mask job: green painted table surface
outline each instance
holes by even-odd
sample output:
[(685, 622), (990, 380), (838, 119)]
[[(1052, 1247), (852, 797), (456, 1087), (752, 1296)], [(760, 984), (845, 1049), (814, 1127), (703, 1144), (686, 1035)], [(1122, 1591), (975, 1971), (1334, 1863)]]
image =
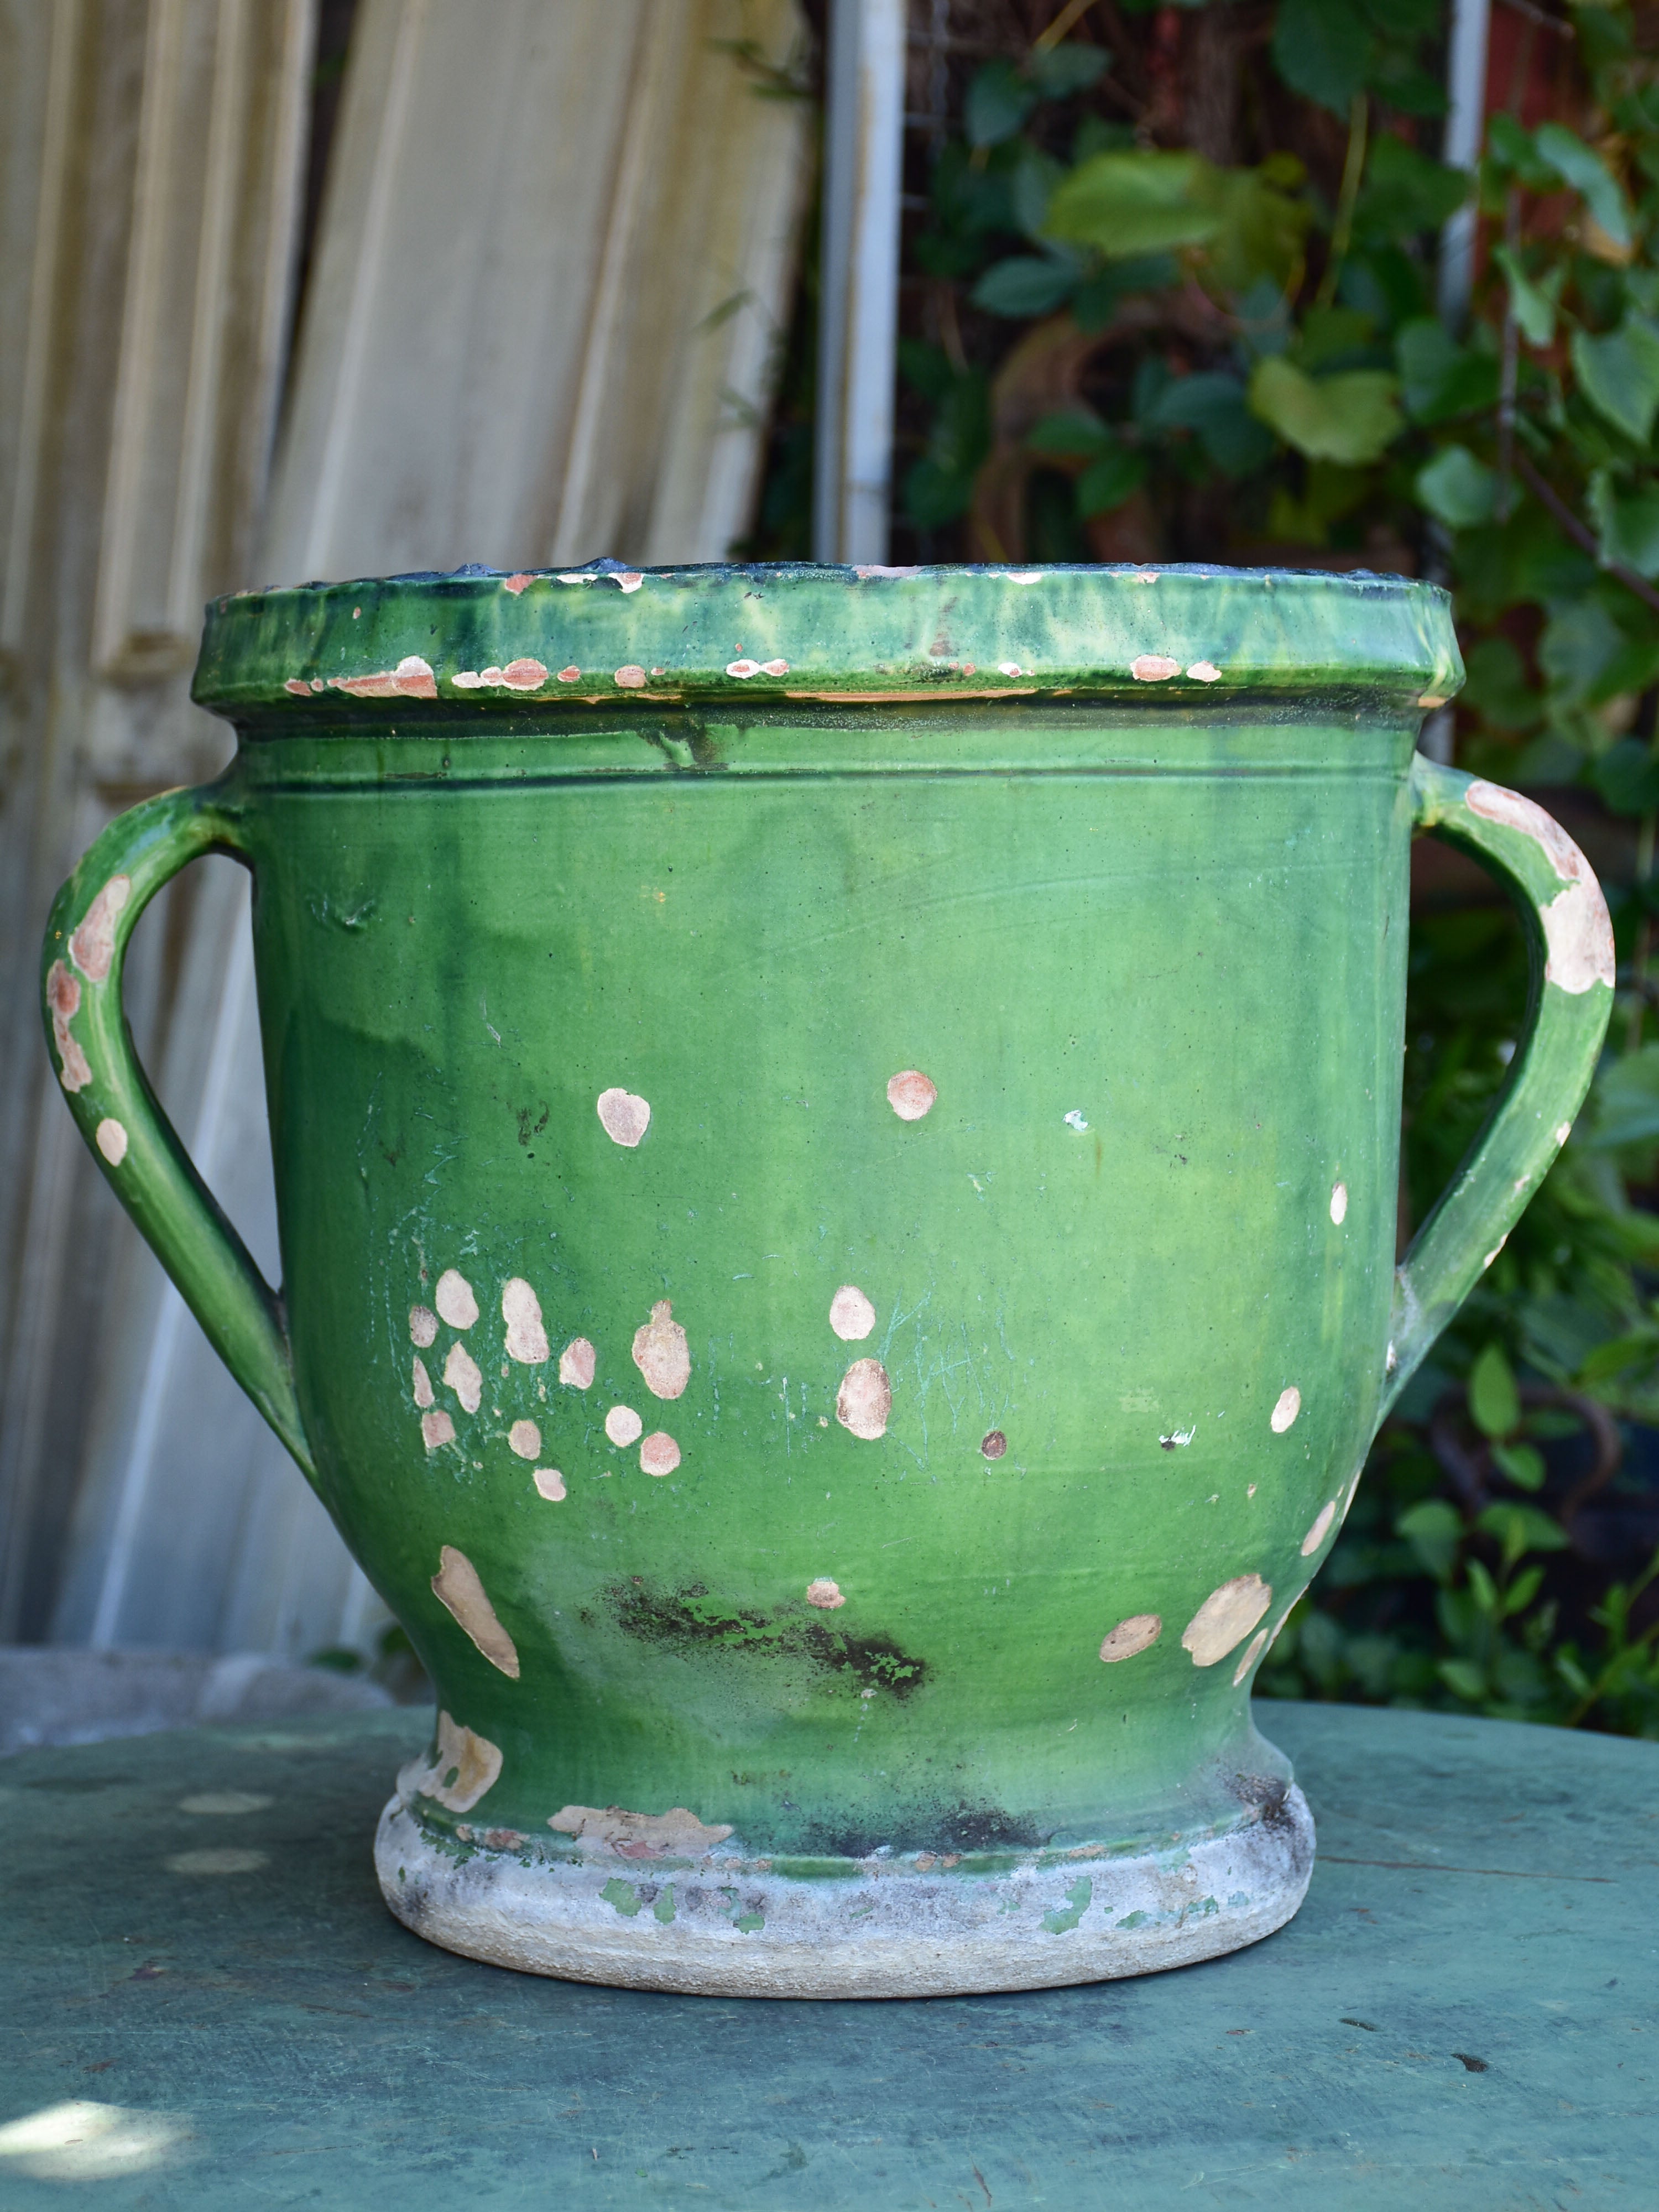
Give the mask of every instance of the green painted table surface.
[(1350, 1709), (1267, 1705), (1259, 1717), (1294, 1759), (1319, 1824), (1320, 1858), (1300, 1917), (1257, 1948), (1159, 1977), (1012, 1996), (884, 2002), (772, 2003), (630, 1993), (519, 1976), (433, 1950), (389, 1917), (374, 1887), (369, 1840), (395, 1765), (422, 1744), (426, 1717), (406, 1710), (260, 1729), (208, 1729), (18, 1756), (0, 1767), (6, 1908), (0, 1927), (0, 2204), (262, 2208), (714, 2206), (785, 2212), (1255, 2206), (1346, 2208), (1652, 2208), (1659, 2185), (1659, 1747), (1504, 1724)]

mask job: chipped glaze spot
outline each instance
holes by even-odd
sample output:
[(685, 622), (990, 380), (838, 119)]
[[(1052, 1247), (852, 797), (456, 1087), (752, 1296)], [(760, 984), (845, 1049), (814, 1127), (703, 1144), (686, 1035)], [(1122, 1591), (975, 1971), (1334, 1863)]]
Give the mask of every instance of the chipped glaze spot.
[(1099, 1657), (1103, 1663), (1112, 1664), (1128, 1659), (1150, 1648), (1160, 1637), (1163, 1626), (1162, 1617), (1156, 1613), (1144, 1613), (1122, 1619), (1107, 1635), (1099, 1648)]
[(459, 672), (452, 678), (455, 687), (463, 690), (503, 688), (521, 691), (533, 691), (546, 682), (549, 672), (540, 661), (527, 658), (516, 659), (504, 668), (493, 665), (478, 672)]
[(614, 580), (624, 595), (638, 591), (641, 586), (645, 578), (641, 572), (615, 572)]
[(929, 1112), (936, 1102), (937, 1090), (931, 1079), (919, 1070), (910, 1069), (896, 1073), (887, 1083), (886, 1094), (890, 1108), (902, 1121), (913, 1121), (921, 1119)]
[(421, 1349), (429, 1348), (435, 1340), (438, 1332), (438, 1318), (431, 1310), (422, 1304), (417, 1304), (410, 1308), (409, 1317), (409, 1328), (411, 1341)]
[(877, 1316), (873, 1304), (858, 1286), (848, 1285), (838, 1288), (830, 1303), (829, 1318), (832, 1331), (843, 1341), (857, 1341), (867, 1338), (875, 1327)]
[(1003, 572), (1004, 580), (1019, 586), (1035, 585), (1043, 580), (1042, 571), (1013, 572)]
[(1417, 702), (1419, 708), (1431, 710), (1437, 709), (1447, 704), (1447, 696), (1432, 692), (1425, 692), (1419, 696)]
[(891, 1406), (891, 1385), (884, 1366), (873, 1358), (855, 1361), (846, 1371), (836, 1400), (836, 1416), (840, 1424), (861, 1440), (874, 1441), (884, 1436)]
[(987, 1461), (994, 1462), (1001, 1459), (1007, 1451), (1007, 1441), (1005, 1433), (999, 1429), (993, 1429), (985, 1435), (979, 1448), (981, 1455)]
[(577, 1337), (565, 1347), (560, 1357), (558, 1377), (561, 1383), (585, 1390), (592, 1385), (596, 1370), (596, 1353), (594, 1346), (584, 1337)]
[(647, 1100), (617, 1086), (602, 1092), (595, 1104), (598, 1115), (607, 1134), (619, 1146), (630, 1149), (637, 1146), (647, 1132), (652, 1117), (652, 1109)]
[(563, 1502), (567, 1496), (566, 1486), (562, 1474), (559, 1470), (551, 1468), (538, 1468), (533, 1471), (532, 1480), (535, 1487), (541, 1497), (550, 1502)]
[(836, 1582), (830, 1578), (820, 1577), (815, 1579), (808, 1585), (805, 1594), (806, 1603), (818, 1609), (833, 1611), (844, 1606), (846, 1600)]
[(1483, 1271), (1491, 1267), (1501, 1252), (1507, 1242), (1507, 1231), (1498, 1241), (1492, 1249), (1485, 1255), (1481, 1263)]
[(311, 693), (309, 683), (304, 679), (290, 678), (284, 681), (283, 690), (289, 694), (309, 698)]
[(1300, 1547), (1302, 1557), (1310, 1557), (1323, 1541), (1336, 1515), (1336, 1503), (1334, 1499), (1323, 1506), (1303, 1539)]
[(1565, 1145), (1571, 1134), (1572, 1124), (1567, 1121), (1558, 1126), (1554, 1133), (1555, 1142), (1559, 1147)]
[(423, 1410), (432, 1407), (434, 1402), (434, 1393), (428, 1372), (423, 1361), (417, 1352), (412, 1356), (412, 1392), (414, 1402), (417, 1409)]
[(645, 1436), (640, 1445), (640, 1463), (642, 1472), (650, 1476), (659, 1478), (671, 1474), (682, 1463), (680, 1449), (673, 1437), (662, 1431)]
[(688, 1340), (684, 1329), (672, 1319), (672, 1303), (663, 1299), (653, 1304), (650, 1322), (636, 1330), (632, 1345), (632, 1357), (652, 1394), (664, 1400), (678, 1399), (687, 1387), (690, 1369)]
[(1199, 660), (1187, 667), (1186, 673), (1189, 678), (1206, 684), (1210, 684), (1220, 680), (1221, 672), (1212, 663), (1206, 660)]
[(855, 566), (854, 573), (861, 580), (890, 578), (894, 579), (908, 577), (918, 573), (915, 567), (872, 564)]
[(125, 873), (117, 873), (102, 886), (91, 902), (81, 923), (70, 938), (69, 949), (72, 960), (89, 981), (100, 984), (107, 979), (112, 962), (117, 921), (131, 899), (131, 880)]
[(625, 1448), (635, 1443), (643, 1433), (643, 1422), (638, 1413), (629, 1406), (618, 1404), (612, 1407), (607, 1413), (604, 1424), (606, 1435), (613, 1445)]
[(729, 676), (740, 680), (746, 680), (762, 672), (761, 665), (745, 658), (739, 658), (726, 665), (725, 672)]
[(1275, 1434), (1283, 1434), (1295, 1423), (1301, 1408), (1301, 1395), (1297, 1386), (1289, 1386), (1280, 1394), (1270, 1416), (1270, 1427)]
[(1080, 1109), (1074, 1109), (1067, 1111), (1062, 1117), (1064, 1124), (1079, 1133), (1086, 1133), (1091, 1126)]
[(761, 665), (763, 672), (774, 678), (781, 678), (789, 673), (789, 663), (781, 659), (775, 659)]
[(1571, 995), (1582, 994), (1599, 981), (1612, 988), (1615, 975), (1615, 957), (1610, 915), (1600, 890), (1592, 881), (1571, 884), (1538, 909), (1548, 950), (1544, 978)]
[(1348, 1200), (1348, 1193), (1346, 1182), (1339, 1182), (1332, 1188), (1329, 1204), (1330, 1218), (1334, 1224), (1340, 1225), (1345, 1220)]
[(95, 1143), (100, 1152), (111, 1166), (118, 1167), (125, 1158), (129, 1145), (128, 1134), (123, 1124), (113, 1117), (106, 1117), (98, 1123), (95, 1133)]
[(1134, 680), (1144, 683), (1164, 682), (1181, 673), (1181, 663), (1166, 656), (1146, 653), (1136, 657), (1130, 665), (1130, 672)]
[(702, 1857), (733, 1833), (730, 1825), (705, 1824), (687, 1808), (679, 1806), (656, 1816), (614, 1806), (605, 1808), (568, 1804), (547, 1820), (549, 1828), (584, 1843), (591, 1843), (624, 1858)]
[(470, 1414), (476, 1414), (479, 1408), (482, 1394), (482, 1374), (477, 1364), (463, 1344), (457, 1340), (450, 1345), (443, 1372), (443, 1382), (454, 1393), (464, 1410)]
[(409, 655), (401, 659), (395, 670), (349, 678), (336, 677), (328, 679), (330, 688), (339, 689), (354, 696), (367, 698), (404, 697), (432, 700), (438, 696), (434, 673), (429, 664), (418, 655)]
[(447, 1545), (441, 1546), (440, 1571), (431, 1580), (431, 1588), (487, 1661), (510, 1679), (519, 1680), (521, 1668), (514, 1640), (501, 1623), (471, 1560), (456, 1547)]
[(505, 1349), (510, 1359), (520, 1364), (539, 1364), (547, 1361), (550, 1355), (539, 1303), (532, 1286), (524, 1279), (512, 1278), (505, 1284), (501, 1295), (501, 1310), (506, 1327)]
[(538, 1425), (526, 1418), (514, 1421), (508, 1435), (509, 1448), (514, 1455), (526, 1461), (534, 1461), (540, 1455), (542, 1439)]
[(997, 663), (998, 672), (1006, 678), (1014, 678), (1020, 677), (1026, 672), (1020, 665), (1015, 662)]
[(1195, 1425), (1184, 1431), (1176, 1430), (1159, 1436), (1160, 1447), (1167, 1451), (1184, 1448), (1189, 1445), (1196, 1435)]
[(1219, 1586), (1203, 1601), (1182, 1633), (1182, 1643), (1198, 1668), (1214, 1665), (1225, 1656), (1255, 1627), (1272, 1603), (1272, 1588), (1253, 1571), (1234, 1578)]
[(581, 674), (580, 667), (571, 664), (557, 672), (557, 680), (563, 684), (571, 684), (579, 680)]
[(534, 580), (533, 574), (527, 572), (520, 572), (503, 579), (502, 589), (515, 596), (521, 594)]
[(52, 961), (46, 982), (46, 998), (51, 1013), (53, 1040), (60, 1059), (60, 1082), (64, 1091), (73, 1095), (89, 1085), (93, 1077), (82, 1047), (69, 1028), (70, 1019), (80, 1010), (81, 984), (59, 959)]
[(454, 1722), (447, 1711), (441, 1711), (437, 1717), (435, 1753), (424, 1771), (417, 1766), (399, 1776), (400, 1795), (422, 1795), (459, 1814), (471, 1810), (497, 1781), (503, 1764), (502, 1752), (493, 1742)]
[(471, 1285), (457, 1270), (451, 1268), (441, 1274), (434, 1296), (438, 1315), (453, 1328), (465, 1330), (477, 1321), (479, 1310)]
[(644, 688), (648, 679), (643, 666), (629, 664), (617, 668), (614, 672), (614, 682), (619, 688), (630, 689)]
[(455, 1438), (455, 1431), (452, 1417), (447, 1411), (441, 1408), (425, 1413), (422, 1418), (421, 1427), (425, 1448), (429, 1452), (451, 1443)]
[(1233, 1687), (1240, 1686), (1267, 1644), (1271, 1632), (1265, 1627), (1258, 1630), (1247, 1646), (1232, 1677)]

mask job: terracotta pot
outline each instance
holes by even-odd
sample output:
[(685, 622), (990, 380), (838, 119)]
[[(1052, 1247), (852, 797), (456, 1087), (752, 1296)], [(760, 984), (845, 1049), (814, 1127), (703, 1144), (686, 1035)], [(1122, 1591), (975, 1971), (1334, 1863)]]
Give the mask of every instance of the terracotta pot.
[[(1286, 1761), (1252, 1727), (1251, 1674), (1335, 1535), (1379, 1419), (1553, 1161), (1588, 1082), (1612, 1002), (1607, 910), (1577, 848), (1534, 805), (1413, 755), (1419, 721), (1460, 680), (1444, 595), (1399, 580), (1202, 570), (617, 570), (425, 577), (238, 595), (211, 609), (195, 694), (241, 733), (225, 777), (138, 806), (100, 838), (58, 899), (46, 951), (46, 1017), (69, 1103), (112, 1183), (228, 1363), (297, 1458), (434, 1677), (440, 1708), (431, 1758), (401, 1777), (376, 1846), (392, 1909), (434, 1942), (529, 1970), (654, 1987), (810, 1996), (1005, 1989), (1128, 1974), (1229, 1950), (1282, 1924), (1307, 1885), (1313, 1827)], [(188, 859), (211, 849), (249, 866), (285, 1285), (270, 1291), (198, 1181), (135, 1064), (119, 1009), (122, 949), (145, 902)], [(1502, 1106), (1401, 1269), (1393, 1266), (1410, 838), (1416, 825), (1467, 845), (1513, 886), (1533, 924), (1542, 975)]]

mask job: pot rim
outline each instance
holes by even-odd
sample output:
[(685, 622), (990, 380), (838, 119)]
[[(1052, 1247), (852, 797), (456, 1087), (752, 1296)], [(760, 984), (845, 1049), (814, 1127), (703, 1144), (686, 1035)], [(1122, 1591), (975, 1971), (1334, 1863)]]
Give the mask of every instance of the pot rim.
[(244, 592), (210, 602), (191, 696), (200, 706), (234, 719), (276, 717), (273, 736), (385, 719), (391, 701), (408, 736), (428, 719), (544, 717), (549, 708), (711, 705), (756, 708), (1085, 699), (1193, 707), (1200, 701), (1335, 694), (1419, 713), (1445, 704), (1463, 681), (1448, 592), (1436, 584), (1367, 572), (1235, 568), (1206, 564), (865, 567), (727, 563), (633, 569), (609, 558), (570, 569), (507, 572), (481, 567)]

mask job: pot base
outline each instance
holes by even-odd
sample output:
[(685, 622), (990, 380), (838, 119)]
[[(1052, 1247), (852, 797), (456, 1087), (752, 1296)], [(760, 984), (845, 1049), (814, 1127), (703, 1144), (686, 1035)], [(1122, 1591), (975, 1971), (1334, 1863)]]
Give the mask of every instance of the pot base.
[(661, 1991), (799, 1999), (927, 1996), (1066, 1985), (1157, 1972), (1225, 1954), (1262, 1939), (1285, 1923), (1301, 1905), (1313, 1869), (1314, 1823), (1302, 1792), (1293, 1785), (1245, 1824), (1182, 1849), (1127, 1857), (1032, 1855), (1029, 1863), (982, 1873), (924, 1856), (846, 1863), (846, 1874), (780, 1875), (763, 1862), (706, 1860), (642, 1866), (639, 1862), (552, 1859), (434, 1841), (396, 1796), (384, 1809), (375, 1841), (376, 1870), (389, 1908), (410, 1929), (437, 1946), (498, 1966), (564, 1978)]

